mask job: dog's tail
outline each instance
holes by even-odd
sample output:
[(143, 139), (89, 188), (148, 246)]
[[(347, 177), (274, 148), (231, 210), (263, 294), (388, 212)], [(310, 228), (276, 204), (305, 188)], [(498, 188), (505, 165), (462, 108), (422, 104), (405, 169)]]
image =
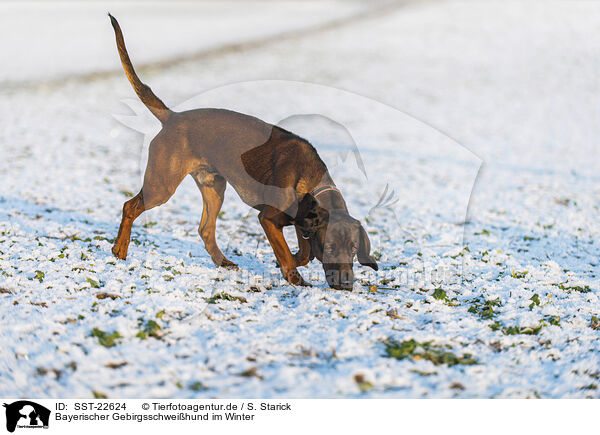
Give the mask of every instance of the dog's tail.
[(159, 119), (164, 124), (173, 113), (152, 91), (148, 86), (141, 82), (135, 71), (127, 52), (121, 29), (116, 19), (109, 13), (110, 20), (114, 29), (118, 51), (124, 71), (129, 81), (133, 87), (137, 95), (155, 117)]

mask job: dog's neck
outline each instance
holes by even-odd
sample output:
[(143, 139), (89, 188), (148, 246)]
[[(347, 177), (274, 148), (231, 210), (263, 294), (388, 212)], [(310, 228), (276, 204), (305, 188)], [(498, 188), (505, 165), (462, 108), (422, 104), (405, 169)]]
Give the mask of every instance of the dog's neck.
[(322, 183), (311, 191), (311, 193), (315, 198), (320, 206), (328, 210), (342, 210), (348, 212), (347, 206), (343, 197), (339, 189), (332, 183)]

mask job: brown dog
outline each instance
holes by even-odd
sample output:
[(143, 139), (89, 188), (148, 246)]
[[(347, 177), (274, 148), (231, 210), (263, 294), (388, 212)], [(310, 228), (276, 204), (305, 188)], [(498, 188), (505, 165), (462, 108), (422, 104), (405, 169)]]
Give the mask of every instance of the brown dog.
[[(370, 241), (360, 222), (349, 215), (345, 202), (316, 151), (307, 141), (283, 129), (247, 115), (222, 109), (200, 109), (177, 113), (170, 110), (137, 76), (127, 53), (120, 27), (116, 19), (109, 14), (115, 32), (118, 51), (127, 77), (139, 98), (162, 123), (162, 129), (151, 142), (142, 190), (124, 205), (121, 224), (112, 252), (120, 259), (126, 259), (133, 221), (144, 211), (165, 203), (188, 173), (194, 178), (202, 194), (204, 206), (199, 231), (206, 248), (216, 266), (231, 267), (237, 266), (225, 257), (217, 245), (215, 237), (216, 218), (222, 205), (227, 182), (231, 184), (244, 202), (259, 211), (259, 220), (273, 249), (284, 277), (292, 284), (308, 285), (295, 268), (306, 265), (314, 256), (321, 261), (330, 287), (341, 289), (351, 289), (354, 281), (352, 267), (355, 254), (361, 264), (378, 269), (376, 261), (370, 254)], [(294, 224), (300, 250), (293, 256), (283, 236), (282, 227)]]

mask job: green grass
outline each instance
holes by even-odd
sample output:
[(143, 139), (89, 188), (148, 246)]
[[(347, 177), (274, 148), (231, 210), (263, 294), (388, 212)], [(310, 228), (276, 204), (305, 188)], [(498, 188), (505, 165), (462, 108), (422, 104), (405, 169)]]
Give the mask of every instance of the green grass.
[(502, 306), (499, 298), (486, 300), (483, 296), (480, 296), (470, 301), (471, 305), (467, 312), (469, 312), (476, 315), (482, 319), (487, 320), (494, 318), (498, 313), (497, 308)]
[(36, 279), (38, 279), (41, 284), (45, 276), (45, 273), (41, 271), (37, 270), (36, 269), (36, 273), (34, 277)]
[(229, 294), (225, 292), (219, 292), (208, 298), (205, 298), (206, 302), (210, 304), (215, 304), (220, 300), (233, 301), (237, 301), (241, 303), (245, 303), (247, 302), (246, 298), (239, 296), (234, 296)]
[(194, 391), (204, 391), (210, 389), (202, 383), (203, 382), (197, 381), (192, 383), (187, 387), (191, 390)]
[(530, 273), (527, 271), (523, 271), (517, 272), (519, 271), (512, 270), (511, 273), (511, 277), (515, 279), (523, 279)]
[(450, 347), (434, 344), (430, 341), (420, 343), (413, 339), (407, 340), (401, 342), (393, 339), (388, 339), (384, 342), (385, 348), (385, 357), (394, 358), (400, 360), (408, 359), (415, 360), (427, 360), (436, 365), (447, 364), (449, 367), (457, 365), (470, 365), (477, 364), (477, 360), (470, 354), (466, 354), (458, 355), (452, 352)]
[(100, 288), (100, 283), (92, 278), (88, 277), (86, 277), (86, 282), (89, 283), (92, 288)]
[(551, 325), (560, 326), (560, 316), (549, 315), (545, 315), (547, 316), (544, 316), (543, 321), (546, 322)]
[(537, 335), (541, 331), (543, 327), (547, 325), (545, 322), (541, 321), (538, 325), (532, 326), (504, 326), (501, 322), (497, 321), (489, 325), (492, 330), (496, 331), (500, 330), (504, 335)]
[(587, 285), (583, 286), (567, 286), (566, 283), (560, 283), (562, 284), (558, 284), (558, 288), (562, 290), (564, 290), (568, 292), (575, 291), (582, 293), (587, 293), (591, 292), (591, 288)]
[(459, 304), (455, 302), (457, 298), (453, 298), (452, 300), (448, 297), (446, 292), (441, 287), (437, 287), (434, 291), (432, 295), (434, 299), (442, 301), (447, 305), (452, 306), (456, 306)]
[(147, 321), (142, 323), (142, 329), (135, 336), (143, 340), (147, 339), (149, 336), (158, 339), (162, 338), (161, 337), (158, 332), (162, 328), (156, 321), (152, 320)]
[(540, 306), (541, 301), (540, 303), (539, 295), (536, 293), (529, 299), (533, 302), (529, 305), (529, 310), (531, 311), (536, 306)]
[(105, 347), (109, 348), (114, 346), (117, 344), (116, 340), (122, 337), (117, 331), (112, 333), (108, 333), (97, 328), (94, 328), (91, 335), (94, 337), (98, 338), (99, 344)]

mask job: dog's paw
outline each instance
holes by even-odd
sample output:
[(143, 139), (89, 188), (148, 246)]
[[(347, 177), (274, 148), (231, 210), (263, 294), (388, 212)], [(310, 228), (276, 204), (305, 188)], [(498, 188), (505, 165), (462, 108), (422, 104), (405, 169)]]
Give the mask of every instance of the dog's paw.
[(218, 266), (229, 270), (239, 270), (239, 268), (237, 264), (225, 258), (224, 258)]
[(126, 259), (127, 255), (127, 246), (123, 247), (121, 245), (115, 244), (112, 249), (112, 251), (113, 255), (119, 259), (124, 260)]
[(311, 287), (313, 286), (308, 282), (304, 280), (298, 271), (294, 269), (289, 271), (285, 274), (287, 281), (294, 285), (300, 286)]

